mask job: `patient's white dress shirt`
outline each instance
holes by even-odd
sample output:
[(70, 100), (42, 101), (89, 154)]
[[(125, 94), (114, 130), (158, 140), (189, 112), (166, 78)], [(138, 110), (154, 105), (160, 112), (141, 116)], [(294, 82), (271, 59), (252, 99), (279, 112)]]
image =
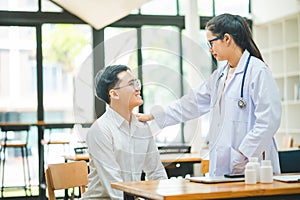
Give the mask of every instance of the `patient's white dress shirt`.
[(130, 124), (116, 112), (110, 108), (107, 108), (107, 111), (98, 119), (94, 123), (88, 132), (86, 140), (89, 152), (90, 159), (89, 168), (90, 171), (88, 176), (89, 182), (87, 192), (82, 195), (82, 199), (123, 199), (123, 192), (118, 190), (112, 189), (110, 184), (114, 182), (118, 182), (137, 181), (141, 180), (141, 173), (144, 171), (148, 180), (168, 179), (166, 173), (161, 161), (153, 136), (147, 123), (139, 122), (133, 114)]

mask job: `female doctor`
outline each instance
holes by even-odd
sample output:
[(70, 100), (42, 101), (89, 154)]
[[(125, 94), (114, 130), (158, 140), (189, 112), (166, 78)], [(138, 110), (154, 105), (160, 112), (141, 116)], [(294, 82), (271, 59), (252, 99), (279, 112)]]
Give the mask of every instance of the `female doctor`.
[(208, 41), (209, 50), (216, 59), (220, 61), (228, 60), (226, 66), (218, 68), (206, 81), (190, 91), (188, 94), (164, 108), (158, 109), (152, 109), (151, 114), (136, 114), (140, 121), (148, 121), (154, 119), (161, 129), (162, 128), (192, 119), (196, 118), (210, 112), (210, 126), (207, 140), (209, 148), (209, 172), (211, 176), (220, 176), (229, 173), (244, 173), (245, 166), (250, 157), (258, 157), (260, 161), (264, 159), (271, 160), (273, 167), (274, 173), (280, 173), (279, 161), (278, 157), (277, 148), (273, 137), (279, 127), (281, 118), (281, 107), (279, 90), (272, 76), (270, 71), (264, 62), (260, 52), (253, 40), (250, 30), (245, 20), (238, 15), (222, 14), (211, 19), (206, 26), (206, 34)]

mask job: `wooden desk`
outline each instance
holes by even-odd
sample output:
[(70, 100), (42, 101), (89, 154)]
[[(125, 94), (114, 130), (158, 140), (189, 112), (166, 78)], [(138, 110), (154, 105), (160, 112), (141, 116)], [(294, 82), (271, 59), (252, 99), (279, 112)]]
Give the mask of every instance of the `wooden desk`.
[(299, 150), (299, 148), (297, 147), (291, 147), (289, 148), (282, 148), (278, 149), (278, 152), (281, 152), (295, 150)]
[[(201, 159), (199, 154), (189, 153), (182, 153), (180, 154), (160, 154), (161, 161), (164, 166), (166, 170), (166, 172), (169, 178), (172, 177), (176, 177), (180, 176), (185, 177), (186, 174), (194, 175), (193, 164), (196, 163), (201, 163), (202, 159)], [(89, 155), (87, 154), (77, 154), (75, 155), (66, 155), (64, 156), (65, 162), (72, 161), (78, 161), (83, 160), (88, 162), (89, 160)]]
[(240, 198), (253, 197), (272, 196), (272, 199), (276, 199), (276, 197), (281, 197), (281, 199), (284, 194), (288, 197), (292, 194), (294, 200), (296, 196), (300, 198), (300, 183), (286, 183), (274, 181), (272, 184), (263, 184), (247, 185), (243, 182), (227, 183), (209, 184), (195, 183), (182, 179), (167, 179), (169, 180), (153, 181), (127, 182), (111, 183), (112, 188), (124, 191), (126, 193), (140, 197), (149, 199), (164, 200), (180, 200), (203, 199)]
[(183, 153), (177, 154), (177, 153), (175, 154), (161, 154), (160, 157), (162, 161), (162, 163), (171, 163), (178, 162), (182, 163), (187, 162), (197, 163), (201, 163), (202, 159), (201, 159), (199, 154), (195, 153)]
[(202, 159), (199, 154), (195, 153), (179, 153), (173, 154), (175, 153), (171, 154), (160, 154), (160, 157), (163, 164), (166, 170), (166, 172), (168, 176), (168, 178), (175, 177), (180, 177), (178, 176), (184, 177), (187, 175), (193, 176), (194, 174), (194, 164), (197, 163), (201, 163)]
[(83, 160), (88, 162), (89, 160), (89, 155), (87, 154), (78, 154), (74, 155), (67, 155), (63, 156), (65, 160), (66, 163), (68, 160), (73, 161), (79, 161)]
[[(179, 163), (189, 162), (196, 163), (200, 163), (202, 160), (199, 155), (200, 154), (189, 153), (186, 153), (182, 154), (161, 154), (160, 157), (163, 164), (167, 164), (176, 162)], [(87, 154), (77, 154), (73, 155), (65, 155), (64, 158), (65, 160), (76, 161), (83, 160), (88, 161), (89, 159), (89, 155)]]

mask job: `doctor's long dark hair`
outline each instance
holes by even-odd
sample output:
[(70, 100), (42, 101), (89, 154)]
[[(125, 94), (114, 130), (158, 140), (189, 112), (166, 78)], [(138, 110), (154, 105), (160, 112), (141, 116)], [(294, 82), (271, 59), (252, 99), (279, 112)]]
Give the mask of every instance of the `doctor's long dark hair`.
[(206, 29), (212, 32), (213, 35), (223, 35), (226, 33), (231, 34), (236, 44), (242, 48), (244, 52), (244, 50), (248, 50), (251, 56), (255, 56), (263, 61), (262, 55), (261, 54), (257, 46), (253, 40), (251, 31), (245, 19), (238, 15), (225, 14), (221, 14), (221, 15), (215, 17), (208, 21), (206, 25)]

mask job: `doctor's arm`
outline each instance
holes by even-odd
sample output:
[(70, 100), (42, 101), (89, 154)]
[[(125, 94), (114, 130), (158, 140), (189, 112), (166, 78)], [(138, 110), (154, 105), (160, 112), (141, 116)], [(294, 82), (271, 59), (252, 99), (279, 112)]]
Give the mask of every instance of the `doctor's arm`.
[(170, 103), (169, 105), (165, 107), (157, 105), (151, 108), (150, 114), (140, 114), (140, 113), (136, 115), (138, 119), (143, 122), (149, 121), (154, 119), (159, 128), (162, 128), (184, 122), (199, 117), (204, 114), (208, 113), (210, 110), (211, 94), (216, 88), (216, 84), (220, 78), (220, 70), (215, 70), (211, 76), (205, 81), (199, 85), (195, 88), (191, 89), (187, 94), (183, 96), (179, 99), (175, 101)]
[(162, 128), (184, 122), (196, 118), (210, 111), (210, 89), (206, 81), (204, 83), (193, 89), (192, 89), (185, 95), (179, 99), (171, 103), (171, 104), (164, 108), (161, 106), (155, 106), (151, 109), (151, 113), (157, 125)]
[(251, 95), (252, 100), (255, 107), (254, 111), (254, 115), (255, 121), (253, 128), (246, 136), (243, 140), (239, 148), (240, 151), (247, 157), (259, 157), (271, 143), (273, 137), (278, 129), (280, 125), (281, 115), (282, 109), (281, 111), (280, 93), (275, 81), (272, 76), (270, 71), (267, 68), (261, 71), (250, 86), (252, 88)]

